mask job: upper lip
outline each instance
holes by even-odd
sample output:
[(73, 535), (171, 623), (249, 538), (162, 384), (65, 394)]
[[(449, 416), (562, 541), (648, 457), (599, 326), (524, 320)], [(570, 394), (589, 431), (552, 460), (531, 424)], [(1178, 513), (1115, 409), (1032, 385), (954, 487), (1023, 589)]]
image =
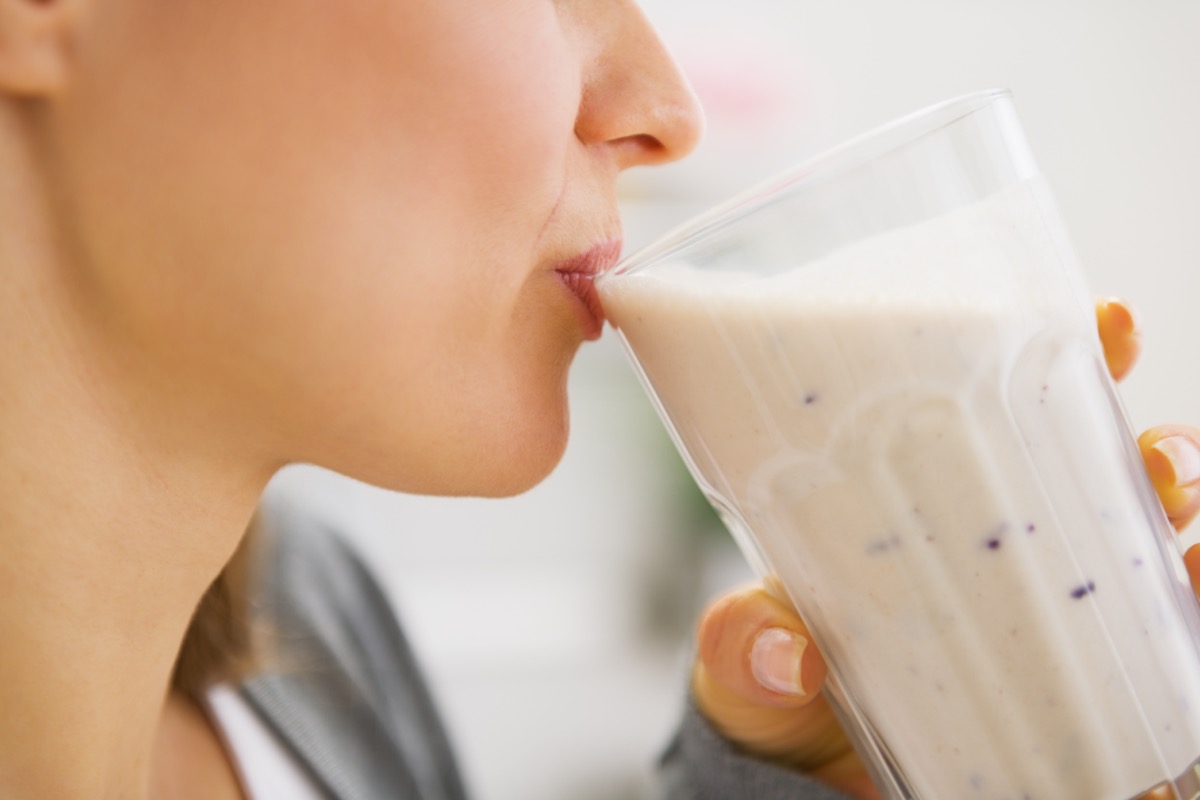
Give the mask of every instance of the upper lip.
[(620, 236), (606, 238), (588, 249), (558, 263), (553, 269), (557, 272), (566, 274), (577, 273), (582, 273), (590, 277), (594, 277), (612, 268), (618, 262), (622, 247), (622, 242)]

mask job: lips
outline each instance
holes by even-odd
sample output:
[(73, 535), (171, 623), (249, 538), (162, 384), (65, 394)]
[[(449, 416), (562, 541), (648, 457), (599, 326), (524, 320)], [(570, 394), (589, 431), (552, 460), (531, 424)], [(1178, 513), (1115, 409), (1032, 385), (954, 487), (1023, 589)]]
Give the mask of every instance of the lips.
[(621, 252), (621, 240), (609, 239), (596, 244), (587, 250), (556, 265), (554, 271), (572, 297), (578, 313), (585, 338), (593, 341), (600, 337), (605, 317), (594, 283), (595, 277), (615, 265)]

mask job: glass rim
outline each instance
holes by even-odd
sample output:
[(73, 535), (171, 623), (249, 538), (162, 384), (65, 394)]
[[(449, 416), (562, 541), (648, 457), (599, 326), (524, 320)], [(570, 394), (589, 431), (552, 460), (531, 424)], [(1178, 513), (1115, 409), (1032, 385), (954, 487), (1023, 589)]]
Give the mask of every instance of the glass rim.
[[(788, 190), (834, 178), (891, 153), (921, 138), (957, 122), (968, 116), (1001, 100), (1012, 100), (1012, 91), (1006, 88), (998, 87), (963, 94), (926, 106), (863, 132), (807, 158), (777, 174), (756, 184), (714, 207), (678, 225), (654, 241), (629, 254), (601, 276), (623, 274), (696, 243), (767, 204)], [(884, 142), (883, 147), (870, 147)]]

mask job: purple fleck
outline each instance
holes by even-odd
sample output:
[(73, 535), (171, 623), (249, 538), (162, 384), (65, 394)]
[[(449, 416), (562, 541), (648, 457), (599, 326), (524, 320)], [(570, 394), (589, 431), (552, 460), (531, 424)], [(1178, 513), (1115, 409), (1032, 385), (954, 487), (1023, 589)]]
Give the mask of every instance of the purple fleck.
[(818, 397), (815, 393), (810, 393), (805, 396), (804, 401), (806, 405), (811, 405), (817, 401)]
[(1143, 560), (1139, 557), (1135, 557), (1132, 561), (1133, 567), (1139, 567), (1143, 565)]
[(1095, 583), (1089, 580), (1086, 584), (1079, 586), (1072, 590), (1071, 597), (1075, 599), (1081, 599), (1087, 595), (1095, 591)]
[(999, 549), (1001, 545), (1001, 539), (1007, 532), (1010, 526), (1008, 522), (1001, 522), (991, 530), (988, 537), (985, 542), (988, 549), (995, 550)]
[(1036, 527), (1034, 523), (1029, 523), (1026, 527), (1026, 532), (1031, 534), (1036, 531)]

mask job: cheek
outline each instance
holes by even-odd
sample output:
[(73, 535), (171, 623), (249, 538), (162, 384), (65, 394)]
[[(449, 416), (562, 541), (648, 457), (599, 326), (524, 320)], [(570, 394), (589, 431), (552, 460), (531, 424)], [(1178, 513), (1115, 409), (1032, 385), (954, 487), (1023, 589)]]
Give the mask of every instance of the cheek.
[[(118, 61), (139, 63), (137, 74), (119, 75), (92, 94), (106, 100), (110, 131), (90, 131), (99, 207), (110, 203), (96, 234), (121, 250), (113, 260), (158, 271), (155, 281), (137, 275), (129, 284), (169, 288), (171, 274), (182, 275), (178, 296), (195, 298), (197, 274), (218, 287), (222, 271), (234, 279), (222, 292), (301, 302), (310, 325), (343, 309), (361, 318), (364, 297), (385, 296), (391, 321), (414, 320), (427, 330), (442, 309), (455, 311), (465, 298), (471, 318), (449, 320), (441, 335), (468, 337), (504, 324), (508, 308), (534, 264), (536, 242), (564, 183), (579, 89), (578, 68), (566, 50), (550, 2), (477, 2), (473, 14), (438, 3), (305, 4), (264, 0), (253, 5), (212, 0), (205, 19), (178, 19), (155, 2), (127, 31), (129, 41), (155, 42), (158, 64), (111, 54)], [(163, 263), (196, 267), (163, 273)], [(112, 209), (113, 196), (129, 200), (124, 208)]]
[(400, 12), (415, 5), (212, 1), (175, 8), (132, 0), (99, 17), (113, 29), (93, 37), (112, 46), (84, 52), (89, 67), (63, 122), (70, 193), (78, 201), (81, 235), (100, 273), (95, 282), (120, 317), (177, 363), (187, 357), (269, 412), (305, 456), (391, 486), (429, 475), (439, 491), (452, 490), (454, 472), (485, 494), (489, 484), (525, 483), (556, 461), (565, 437), (565, 375), (578, 339), (569, 319), (555, 311), (552, 282), (533, 279), (538, 241), (563, 187), (578, 99), (578, 69), (560, 36), (551, 3), (478, 3), (474, 15), (451, 4), (431, 3), (418, 21)]

